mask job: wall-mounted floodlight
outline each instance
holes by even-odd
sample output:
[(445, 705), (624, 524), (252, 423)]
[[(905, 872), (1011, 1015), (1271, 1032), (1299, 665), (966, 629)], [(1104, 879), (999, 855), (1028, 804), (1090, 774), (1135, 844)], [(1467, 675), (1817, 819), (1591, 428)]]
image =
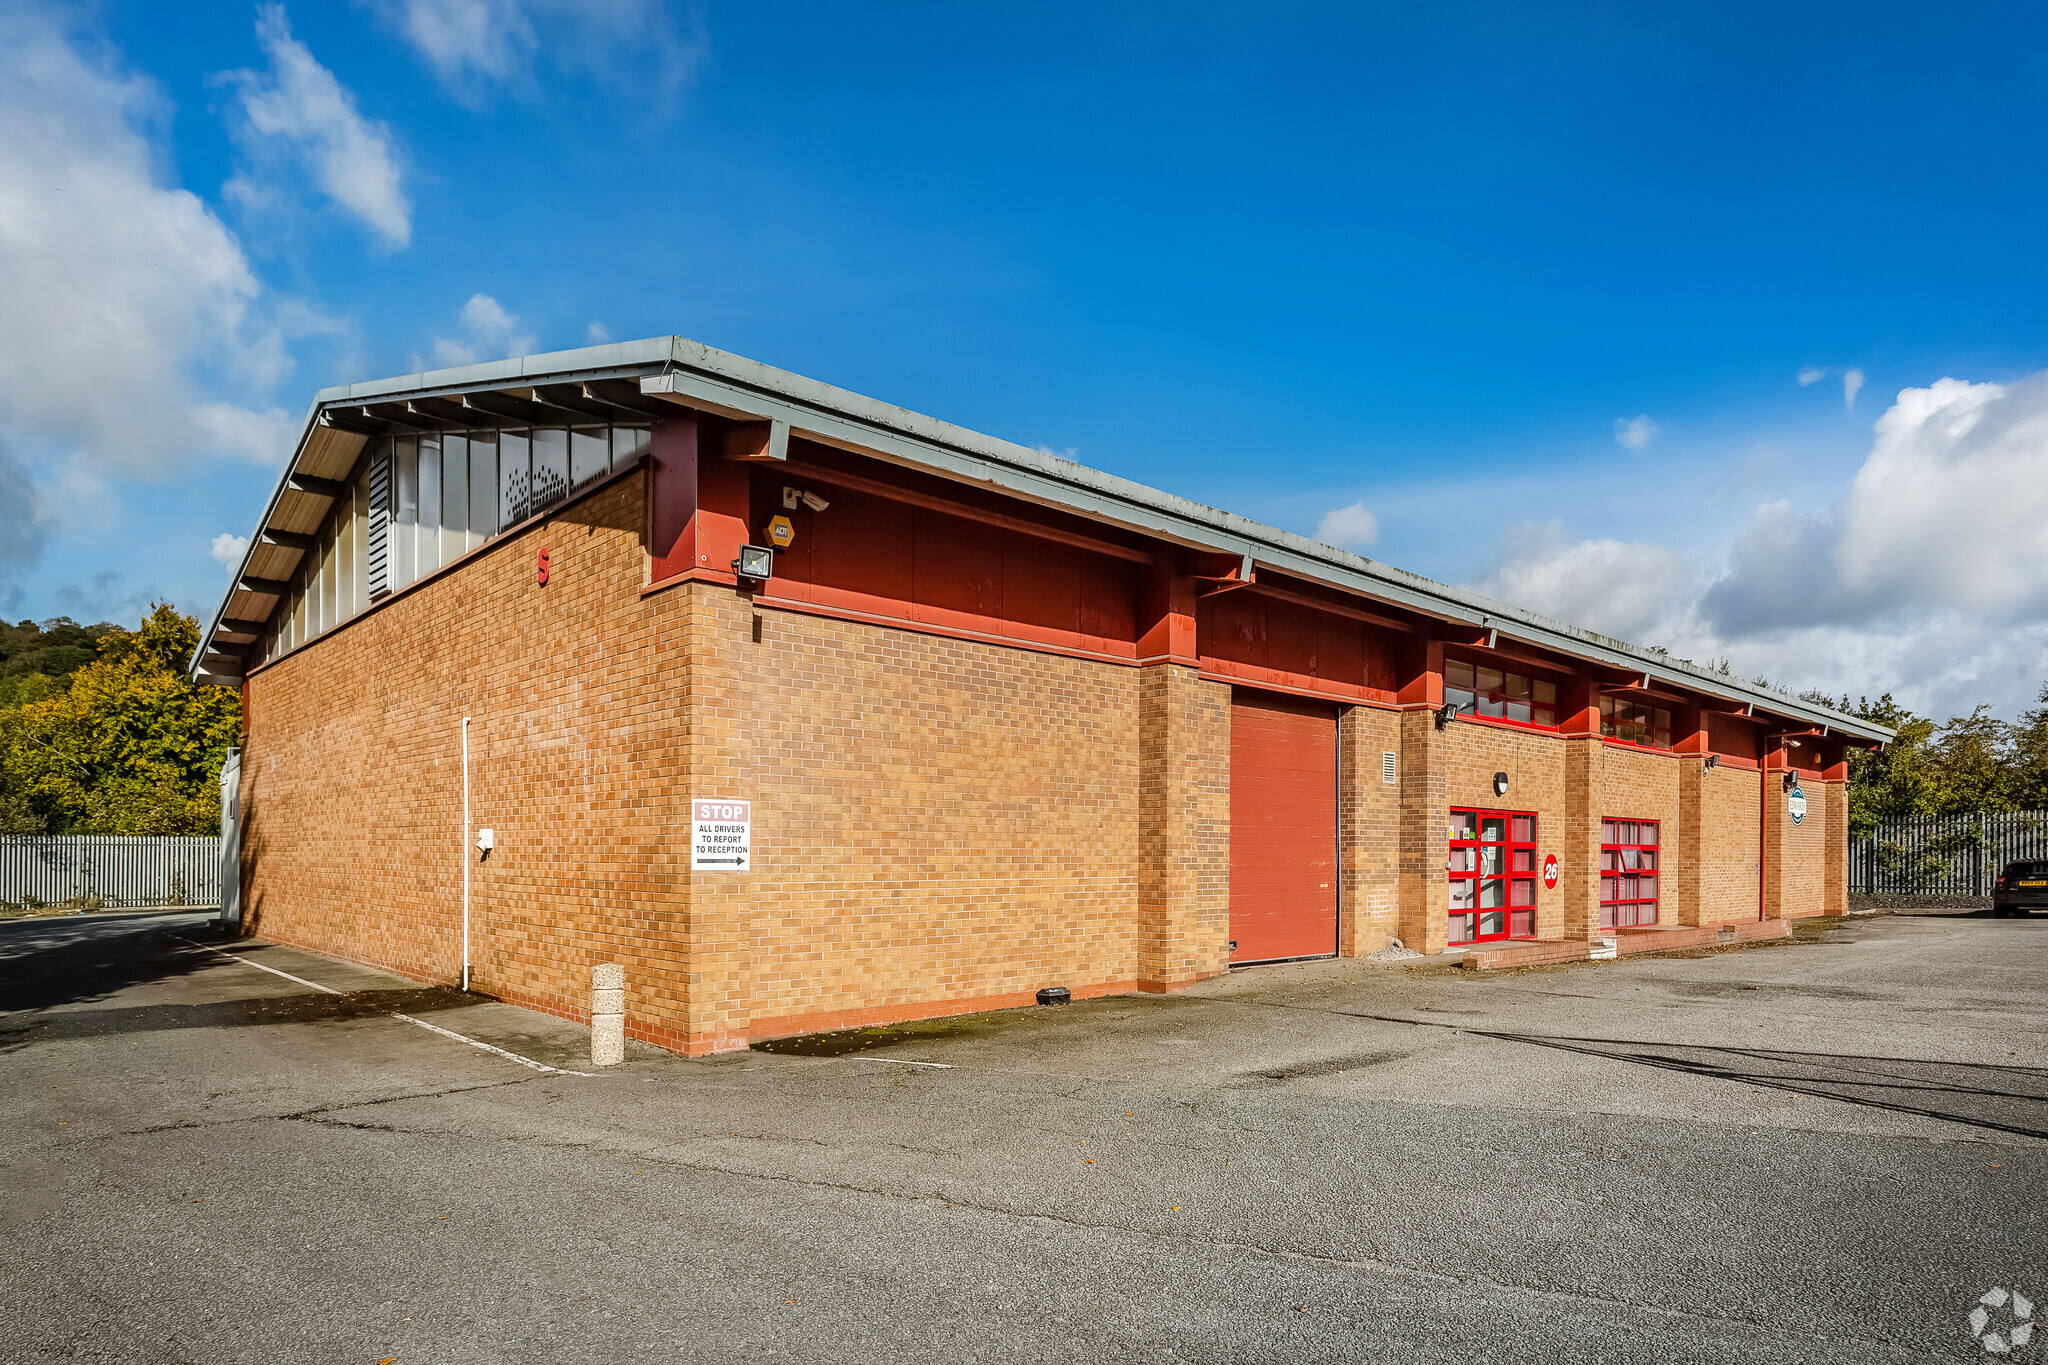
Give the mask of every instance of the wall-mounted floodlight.
[(1708, 754), (1704, 761), (1703, 768), (1712, 769), (1719, 767), (1719, 756), (1716, 754)]
[(1453, 702), (1442, 705), (1432, 711), (1435, 729), (1441, 731), (1445, 729), (1452, 718), (1459, 714), (1460, 708), (1457, 703)]
[(738, 557), (732, 561), (732, 569), (741, 578), (759, 581), (772, 579), (774, 554), (772, 547), (746, 545), (740, 549)]
[(1783, 787), (1788, 793), (1797, 787), (1797, 778), (1795, 773), (1789, 771), (1784, 775), (1783, 782)]

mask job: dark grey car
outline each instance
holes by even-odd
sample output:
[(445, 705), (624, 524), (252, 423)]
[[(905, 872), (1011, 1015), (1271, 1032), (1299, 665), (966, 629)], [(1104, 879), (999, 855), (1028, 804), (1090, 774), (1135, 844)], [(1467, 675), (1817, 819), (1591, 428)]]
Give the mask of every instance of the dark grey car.
[(2036, 910), (2048, 910), (2048, 861), (2033, 860), (2009, 863), (1995, 883), (1993, 894), (1993, 916), (2025, 916)]

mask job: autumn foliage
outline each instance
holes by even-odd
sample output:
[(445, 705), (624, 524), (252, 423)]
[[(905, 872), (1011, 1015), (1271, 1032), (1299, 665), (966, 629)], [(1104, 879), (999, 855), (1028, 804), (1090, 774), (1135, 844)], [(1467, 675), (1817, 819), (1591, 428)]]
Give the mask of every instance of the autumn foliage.
[(159, 602), (133, 632), (110, 626), (83, 628), (64, 622), (6, 628), (6, 674), (0, 677), (0, 834), (206, 835), (219, 833), (217, 777), (229, 749), (239, 742), (240, 700), (234, 688), (193, 683), (184, 672), (201, 634), (194, 620)]

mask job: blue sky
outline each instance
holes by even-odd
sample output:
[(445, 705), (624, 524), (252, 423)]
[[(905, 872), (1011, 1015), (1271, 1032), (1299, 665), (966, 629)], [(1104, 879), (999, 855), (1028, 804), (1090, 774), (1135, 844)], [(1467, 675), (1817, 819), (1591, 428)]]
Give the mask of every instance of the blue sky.
[(130, 618), (156, 594), (204, 615), (227, 580), (214, 540), (248, 533), (314, 389), (449, 359), (674, 332), (1283, 525), (1574, 621), (1795, 685), (1900, 697), (1946, 715), (1984, 700), (2015, 716), (2048, 675), (2048, 422), (2043, 143), (2045, 20), (2026, 7), (1308, 6), (673, 6), (557, 0), (373, 0), (346, 6), (0, 4), (0, 541), (0, 614)]

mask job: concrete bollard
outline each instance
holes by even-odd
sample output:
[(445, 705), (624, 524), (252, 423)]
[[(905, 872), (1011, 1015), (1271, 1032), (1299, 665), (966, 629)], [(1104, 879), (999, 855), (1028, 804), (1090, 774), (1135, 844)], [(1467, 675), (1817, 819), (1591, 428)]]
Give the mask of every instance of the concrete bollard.
[(594, 964), (592, 971), (591, 1063), (596, 1066), (619, 1065), (624, 1059), (624, 970), (621, 964)]

